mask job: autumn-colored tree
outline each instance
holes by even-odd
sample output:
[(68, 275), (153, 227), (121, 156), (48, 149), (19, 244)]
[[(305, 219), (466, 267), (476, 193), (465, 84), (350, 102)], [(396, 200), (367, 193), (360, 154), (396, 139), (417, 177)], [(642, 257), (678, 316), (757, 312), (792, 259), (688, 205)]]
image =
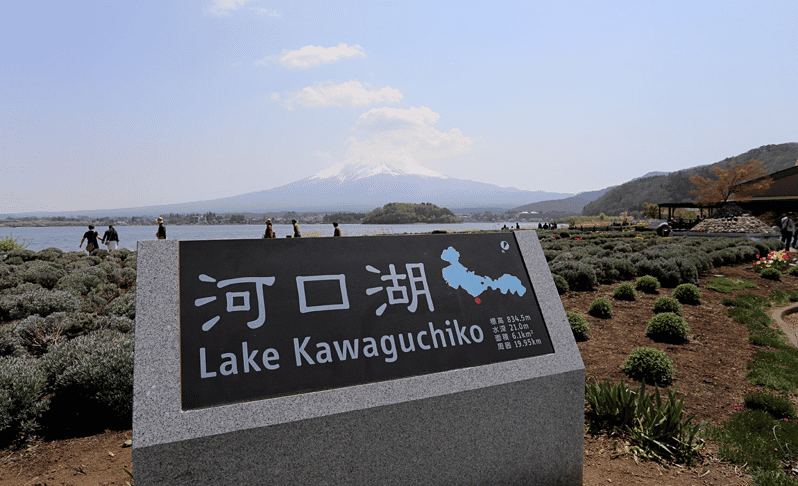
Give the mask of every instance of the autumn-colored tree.
[(659, 205), (655, 204), (644, 203), (644, 209), (643, 213), (648, 217), (652, 219), (657, 219), (659, 216)]
[(736, 201), (746, 201), (756, 194), (766, 190), (771, 186), (773, 180), (766, 176), (763, 161), (749, 160), (746, 164), (732, 162), (730, 169), (723, 169), (716, 167), (712, 168), (718, 178), (717, 180), (707, 179), (698, 175), (693, 176), (689, 179), (697, 188), (690, 192), (697, 195), (696, 204), (706, 204), (725, 203), (731, 198)]

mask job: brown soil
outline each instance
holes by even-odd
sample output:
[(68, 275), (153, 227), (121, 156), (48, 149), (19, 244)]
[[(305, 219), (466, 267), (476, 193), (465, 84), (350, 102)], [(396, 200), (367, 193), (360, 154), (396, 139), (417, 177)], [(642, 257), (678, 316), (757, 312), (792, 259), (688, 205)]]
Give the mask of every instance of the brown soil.
[[(670, 295), (671, 289), (661, 289), (657, 295), (638, 294), (637, 301), (629, 302), (612, 300), (612, 292), (617, 284), (602, 286), (593, 292), (570, 292), (562, 297), (563, 308), (585, 314), (591, 326), (589, 340), (578, 344), (584, 361), (588, 380), (630, 381), (621, 371), (621, 365), (633, 348), (647, 346), (666, 351), (673, 360), (678, 373), (672, 386), (685, 396), (685, 412), (696, 416), (697, 420), (725, 421), (742, 402), (744, 395), (757, 389), (745, 379), (746, 359), (759, 348), (748, 343), (746, 329), (726, 316), (721, 300), (732, 296), (705, 289), (704, 283), (714, 275), (706, 275), (699, 283), (703, 293), (700, 306), (683, 306), (681, 313), (693, 330), (688, 342), (679, 345), (656, 343), (645, 336), (645, 326), (653, 316), (652, 303), (657, 296)], [(122, 485), (133, 482), (124, 470), (133, 471), (131, 448), (122, 446), (133, 435), (128, 431), (107, 431), (95, 436), (49, 441), (39, 440), (22, 449), (8, 448), (0, 452), (0, 485)], [(584, 454), (584, 485), (628, 484), (683, 485), (747, 485), (752, 481), (744, 468), (720, 461), (716, 456), (717, 446), (708, 442), (698, 463), (692, 467), (636, 459), (628, 450), (624, 438), (585, 434)], [(756, 282), (760, 288), (741, 291), (769, 296), (772, 289), (791, 290), (798, 288), (798, 278), (785, 276), (781, 282), (766, 281), (743, 265), (718, 269), (714, 273)], [(590, 303), (599, 296), (607, 297), (613, 304), (612, 318), (604, 320), (587, 315)], [(798, 313), (787, 317), (794, 325)]]

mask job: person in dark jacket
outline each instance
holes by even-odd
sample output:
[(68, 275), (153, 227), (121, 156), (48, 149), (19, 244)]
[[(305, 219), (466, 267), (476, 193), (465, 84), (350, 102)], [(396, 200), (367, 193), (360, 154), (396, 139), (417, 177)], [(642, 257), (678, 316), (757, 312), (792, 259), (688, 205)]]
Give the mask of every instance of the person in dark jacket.
[(265, 224), (266, 222), (266, 229), (263, 237), (264, 239), (271, 238), (276, 238), (275, 232), (274, 232), (272, 227), (272, 223), (270, 219), (266, 219)]
[(93, 225), (88, 225), (88, 231), (84, 233), (83, 237), (79, 245), (79, 248), (82, 247), (84, 241), (87, 241), (86, 251), (90, 253), (92, 251), (99, 248), (98, 238), (99, 236), (95, 230)]
[(296, 220), (292, 220), (292, 223), (294, 231), (293, 236), (294, 238), (301, 237), (300, 229), (299, 228)]
[(156, 235), (157, 239), (162, 240), (168, 239), (167, 238), (166, 233), (166, 229), (164, 225), (164, 221), (162, 217), (158, 217), (156, 221), (159, 225)]
[(102, 238), (102, 243), (106, 244), (109, 251), (117, 249), (119, 241), (119, 237), (117, 232), (112, 225), (109, 225), (108, 230), (104, 234)]
[(337, 222), (333, 222), (334, 229), (334, 233), (333, 235), (334, 237), (338, 237), (342, 235), (339, 227)]

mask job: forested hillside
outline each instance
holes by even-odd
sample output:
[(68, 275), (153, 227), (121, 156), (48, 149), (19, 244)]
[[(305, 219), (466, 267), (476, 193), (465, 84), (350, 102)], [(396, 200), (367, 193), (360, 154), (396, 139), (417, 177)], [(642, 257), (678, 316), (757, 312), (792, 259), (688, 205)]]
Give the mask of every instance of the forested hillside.
[(696, 197), (690, 192), (695, 188), (689, 179), (694, 175), (716, 180), (712, 167), (729, 168), (732, 162), (740, 164), (752, 159), (764, 162), (767, 174), (795, 166), (798, 159), (798, 142), (774, 145), (766, 145), (737, 156), (728, 158), (714, 164), (700, 166), (664, 175), (635, 180), (614, 187), (601, 197), (587, 204), (582, 211), (582, 215), (618, 215), (624, 211), (642, 211), (644, 203), (656, 204), (670, 202), (692, 202)]
[(459, 223), (462, 221), (447, 208), (442, 208), (430, 203), (413, 204), (407, 203), (390, 203), (381, 208), (377, 208), (367, 214), (362, 224), (399, 224), (422, 223)]

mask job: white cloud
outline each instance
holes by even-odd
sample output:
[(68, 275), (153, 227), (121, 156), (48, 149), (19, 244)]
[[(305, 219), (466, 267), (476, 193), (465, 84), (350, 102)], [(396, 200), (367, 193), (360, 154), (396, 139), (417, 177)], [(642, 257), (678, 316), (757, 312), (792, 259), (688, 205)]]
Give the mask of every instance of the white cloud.
[(424, 106), (401, 109), (385, 107), (371, 109), (359, 117), (353, 129), (362, 133), (348, 139), (349, 150), (348, 163), (376, 163), (394, 161), (420, 163), (424, 161), (468, 153), (474, 145), (474, 140), (463, 135), (459, 129), (453, 128), (446, 132), (440, 131), (431, 126), (441, 118), (439, 114)]
[(225, 16), (230, 15), (230, 12), (236, 10), (252, 0), (213, 0), (211, 5), (206, 9), (211, 13), (218, 16)]
[(289, 51), (284, 51), (278, 56), (275, 55), (267, 56), (260, 60), (255, 62), (256, 65), (266, 65), (278, 62), (283, 66), (289, 68), (298, 68), (303, 69), (336, 62), (344, 58), (361, 57), (366, 58), (365, 51), (358, 45), (349, 46), (341, 42), (338, 46), (326, 48), (319, 46), (308, 45), (297, 50)]
[(273, 101), (280, 101), (281, 97), (279, 93), (275, 92), (272, 92), (270, 95), (270, 99)]
[(258, 7), (253, 7), (253, 11), (254, 9), (258, 14), (262, 15), (266, 15), (272, 17), (282, 17), (282, 14), (279, 12), (271, 9)]
[(355, 127), (362, 130), (375, 131), (395, 130), (427, 127), (437, 122), (441, 116), (427, 107), (422, 106), (417, 108), (402, 109), (385, 107), (372, 109), (360, 116), (357, 121)]
[(388, 86), (378, 90), (370, 89), (369, 85), (365, 86), (357, 81), (349, 81), (335, 85), (331, 80), (310, 86), (290, 95), (291, 99), (298, 105), (306, 107), (325, 107), (329, 106), (346, 107), (353, 107), (364, 106), (376, 103), (396, 103), (402, 100), (403, 96), (399, 90)]

